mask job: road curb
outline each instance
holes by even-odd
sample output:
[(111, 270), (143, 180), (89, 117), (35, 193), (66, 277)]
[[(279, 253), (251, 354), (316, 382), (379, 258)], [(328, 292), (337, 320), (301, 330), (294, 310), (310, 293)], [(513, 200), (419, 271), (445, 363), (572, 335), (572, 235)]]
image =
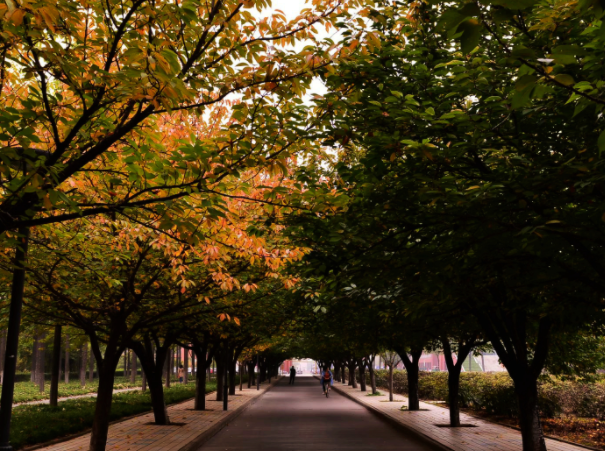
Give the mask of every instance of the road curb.
[(280, 376), (265, 389), (264, 392), (252, 399), (247, 403), (232, 412), (227, 416), (213, 425), (212, 427), (203, 432), (190, 442), (177, 450), (178, 451), (193, 451), (199, 448), (221, 431), (223, 429), (229, 425), (229, 423), (236, 419), (250, 407), (256, 403), (259, 399), (276, 385), (282, 378), (282, 376)]
[(364, 403), (362, 400), (351, 395), (345, 391), (334, 385), (332, 388), (340, 394), (344, 396), (369, 410), (373, 414), (380, 419), (388, 423), (398, 429), (413, 435), (422, 441), (442, 451), (453, 451), (452, 448), (446, 446), (429, 436), (424, 434), (413, 428), (400, 422), (371, 405)]

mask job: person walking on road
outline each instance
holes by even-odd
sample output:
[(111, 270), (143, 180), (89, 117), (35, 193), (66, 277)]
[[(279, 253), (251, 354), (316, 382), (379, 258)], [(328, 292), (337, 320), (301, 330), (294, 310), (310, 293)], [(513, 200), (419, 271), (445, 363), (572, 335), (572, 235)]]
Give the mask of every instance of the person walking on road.
[(293, 385), (295, 380), (296, 374), (296, 369), (293, 365), (290, 370), (290, 376), (289, 385)]

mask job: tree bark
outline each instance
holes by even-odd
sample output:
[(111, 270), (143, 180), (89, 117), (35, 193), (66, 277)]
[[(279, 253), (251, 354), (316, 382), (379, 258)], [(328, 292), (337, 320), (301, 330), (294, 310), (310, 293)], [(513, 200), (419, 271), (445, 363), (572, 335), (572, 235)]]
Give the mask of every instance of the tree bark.
[(249, 362), (248, 365), (248, 388), (252, 388), (252, 384), (255, 384), (255, 374), (254, 369), (255, 367), (254, 362)]
[(37, 383), (39, 387), (39, 390), (42, 394), (45, 390), (45, 349), (46, 345), (45, 345), (44, 341), (46, 337), (46, 333), (42, 332), (39, 337), (38, 348), (36, 362), (36, 371)]
[(539, 416), (539, 410), (537, 405), (538, 397), (537, 382), (532, 376), (527, 376), (520, 380), (515, 381), (515, 391), (518, 399), (519, 407), (519, 424), (521, 431), (523, 447), (523, 451), (546, 451), (546, 447)]
[(389, 401), (392, 402), (393, 400), (393, 373), (394, 369), (392, 364), (387, 366), (389, 366)]
[(37, 384), (37, 362), (39, 343), (39, 335), (37, 331), (35, 331), (33, 339), (34, 337), (32, 352), (32, 363), (30, 377), (30, 381)]
[(223, 401), (224, 377), (224, 361), (223, 354), (224, 350), (221, 350), (221, 354), (215, 354), (216, 360), (216, 378), (217, 386), (216, 401)]
[(204, 348), (203, 352), (197, 355), (196, 385), (195, 399), (194, 404), (194, 410), (205, 410), (206, 408), (205, 402), (206, 394), (206, 351)]
[(184, 351), (184, 358), (183, 356), (184, 364), (184, 384), (188, 384), (189, 366), (189, 349), (183, 347)]
[(356, 364), (354, 363), (350, 363), (349, 368), (349, 384), (353, 389), (357, 388), (356, 375)]
[(245, 366), (242, 361), (239, 366), (239, 391), (243, 391), (243, 375), (245, 370)]
[(150, 392), (155, 424), (162, 425), (168, 425), (170, 422), (165, 402), (161, 376), (162, 372), (160, 368), (160, 371), (150, 371), (147, 375), (147, 382)]
[(68, 384), (70, 380), (70, 338), (68, 334), (66, 334), (65, 339), (64, 368), (64, 380), (66, 384)]
[(6, 354), (6, 341), (7, 331), (5, 330), (1, 330), (0, 333), (0, 385), (2, 385), (4, 380), (4, 366)]
[[(539, 419), (537, 403), (537, 380), (545, 365), (550, 345), (550, 338), (552, 327), (552, 319), (547, 316), (540, 317), (537, 324), (537, 331), (533, 353), (528, 344), (528, 322), (535, 320), (529, 319), (527, 310), (523, 309), (510, 312), (506, 312), (481, 308), (473, 311), (474, 315), (480, 320), (485, 333), (513, 380), (518, 401), (519, 409), (519, 425), (521, 429), (523, 451), (545, 451), (546, 447)], [(501, 284), (490, 290), (495, 301), (501, 304), (506, 304), (508, 295), (504, 286)]]
[(124, 378), (128, 377), (128, 364), (129, 354), (128, 350), (125, 350), (123, 354), (123, 376)]
[(229, 395), (233, 396), (234, 394), (235, 396), (236, 388), (236, 361), (232, 361), (228, 363), (230, 367), (229, 370), (228, 378), (229, 382)]
[(86, 377), (87, 355), (87, 349), (88, 347), (86, 343), (84, 343), (81, 348), (80, 365), (80, 381), (81, 387), (85, 387), (86, 383)]
[(138, 371), (137, 358), (137, 357), (133, 350), (132, 355), (130, 369), (130, 380), (131, 384), (135, 384)]
[[(113, 392), (113, 388), (115, 377), (115, 373), (119, 360), (120, 352), (113, 343), (110, 343), (105, 350), (105, 355), (101, 362), (98, 362), (98, 377), (99, 381), (93, 422), (89, 447), (90, 451), (105, 451), (107, 441)], [(101, 355), (100, 350), (95, 349), (99, 356)]]
[(60, 373), (61, 353), (61, 342), (62, 326), (56, 324), (54, 334), (51, 373), (50, 398), (49, 402), (50, 406), (56, 407), (58, 404), (58, 390)]
[(146, 392), (147, 388), (147, 378), (144, 370), (143, 367), (141, 371), (142, 375), (142, 384), (141, 386), (142, 392)]
[(372, 394), (376, 394), (377, 392), (376, 379), (374, 367), (374, 359), (372, 359), (371, 363), (368, 368), (370, 379), (371, 388)]
[[(171, 353), (171, 349), (169, 349), (166, 354), (165, 361), (165, 386), (166, 388), (170, 388), (171, 384), (171, 376), (172, 376), (170, 367), (172, 358)], [(150, 374), (149, 376), (148, 374), (148, 384), (149, 382)]]
[(448, 395), (450, 427), (460, 427), (460, 421), (459, 395), (460, 381), (460, 374), (462, 369), (462, 365), (466, 358), (470, 353), (476, 341), (476, 337), (472, 337), (465, 344), (461, 339), (458, 343), (458, 352), (457, 361), (454, 365), (451, 346), (448, 338), (443, 338), (441, 341), (444, 351), (444, 358), (448, 371)]
[(401, 352), (397, 351), (405, 366), (407, 374), (408, 386), (408, 409), (412, 411), (416, 411), (420, 409), (419, 402), (419, 360), (422, 354), (422, 349), (418, 350), (411, 350), (410, 355), (403, 351)]
[(359, 370), (360, 387), (360, 391), (364, 392), (367, 391), (366, 386), (366, 373), (365, 362), (361, 359), (360, 359), (358, 364)]
[(162, 425), (170, 424), (170, 421), (165, 402), (164, 393), (162, 385), (162, 377), (164, 365), (166, 360), (165, 357), (168, 352), (169, 341), (166, 339), (164, 345), (154, 349), (153, 343), (148, 335), (141, 341), (132, 340), (127, 345), (133, 350), (131, 363), (138, 355), (144, 374), (146, 375), (145, 382), (150, 391), (151, 400), (155, 424)]
[(92, 343), (91, 345), (91, 350), (89, 354), (89, 381), (91, 381), (92, 382), (94, 378), (94, 369), (95, 359), (94, 354), (92, 350)]

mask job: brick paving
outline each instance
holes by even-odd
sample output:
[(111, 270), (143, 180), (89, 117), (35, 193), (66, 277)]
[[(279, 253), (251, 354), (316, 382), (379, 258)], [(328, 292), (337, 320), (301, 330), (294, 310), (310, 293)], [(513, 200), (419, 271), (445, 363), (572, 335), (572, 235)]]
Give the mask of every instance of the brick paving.
[[(449, 424), (449, 411), (445, 408), (439, 407), (426, 403), (420, 403), (421, 411), (401, 411), (402, 406), (407, 406), (407, 397), (400, 395), (394, 395), (394, 402), (388, 402), (388, 394), (380, 396), (367, 396), (369, 392), (363, 392), (335, 381), (334, 385), (336, 389), (355, 401), (376, 411), (404, 427), (413, 430), (446, 448), (455, 451), (518, 451), (522, 450), (521, 436), (519, 431), (492, 423), (461, 413), (461, 424), (472, 424), (478, 427), (451, 428), (435, 426), (439, 424)], [(551, 439), (545, 439), (548, 451), (585, 451), (587, 448)]]
[[(152, 412), (111, 425), (106, 451), (176, 451), (189, 449), (204, 434), (223, 424), (256, 398), (266, 392), (271, 385), (264, 383), (260, 390), (244, 388), (241, 392), (236, 388), (236, 396), (229, 396), (229, 411), (222, 411), (222, 402), (216, 402), (216, 392), (206, 396), (206, 411), (192, 411), (194, 402), (191, 400), (168, 407), (169, 419), (176, 425), (158, 426), (150, 423), (154, 422)], [(39, 449), (39, 451), (73, 451), (88, 450), (90, 437), (89, 433), (75, 438)]]

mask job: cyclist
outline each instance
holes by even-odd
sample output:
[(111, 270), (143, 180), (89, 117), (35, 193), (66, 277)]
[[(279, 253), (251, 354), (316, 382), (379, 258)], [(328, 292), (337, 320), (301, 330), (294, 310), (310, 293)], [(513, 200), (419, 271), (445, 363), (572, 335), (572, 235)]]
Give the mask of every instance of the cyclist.
[[(322, 390), (324, 395), (329, 388), (329, 387), (333, 385), (333, 377), (332, 372), (328, 369), (330, 368), (325, 368), (322, 374), (321, 375), (321, 380)], [(327, 387), (326, 384), (330, 384)]]

